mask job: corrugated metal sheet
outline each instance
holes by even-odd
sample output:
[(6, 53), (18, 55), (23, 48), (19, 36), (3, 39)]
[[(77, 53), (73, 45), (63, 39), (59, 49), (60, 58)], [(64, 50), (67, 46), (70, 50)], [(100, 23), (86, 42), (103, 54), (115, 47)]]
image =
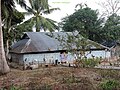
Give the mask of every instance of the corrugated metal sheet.
[(25, 46), (29, 39), (24, 39), (17, 42), (17, 43), (12, 46), (10, 52), (12, 52), (21, 53), (21, 52)]
[[(52, 32), (54, 33), (46, 32), (26, 32), (23, 37), (22, 40), (21, 40), (12, 46), (12, 48), (10, 52), (19, 53), (35, 53), (49, 51), (56, 51), (64, 49), (62, 48), (64, 47), (60, 46), (61, 41), (60, 43), (56, 38), (59, 36), (65, 39), (65, 40), (67, 39), (67, 35), (72, 35), (73, 33), (71, 32)], [(99, 45), (99, 44), (89, 40), (88, 41), (92, 43), (96, 46), (99, 46), (96, 48), (103, 48), (104, 46)], [(78, 33), (74, 33), (74, 36), (76, 34)]]
[(21, 39), (23, 40), (21, 40), (12, 46), (12, 48), (10, 52), (19, 53), (23, 53), (38, 52), (49, 51), (62, 50), (62, 47), (60, 46), (60, 42), (57, 40), (46, 35), (44, 34), (46, 33), (36, 32), (26, 32), (25, 35), (29, 37), (28, 38), (27, 40), (25, 36), (22, 37), (25, 37)]

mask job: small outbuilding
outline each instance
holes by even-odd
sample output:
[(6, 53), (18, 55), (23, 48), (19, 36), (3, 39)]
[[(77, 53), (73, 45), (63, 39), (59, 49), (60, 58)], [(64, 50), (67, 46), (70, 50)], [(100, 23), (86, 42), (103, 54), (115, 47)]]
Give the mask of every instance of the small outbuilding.
[(103, 45), (107, 47), (108, 47), (109, 50), (111, 55), (109, 56), (113, 57), (117, 57), (115, 56), (119, 57), (120, 55), (120, 42), (118, 41), (105, 41), (101, 43)]

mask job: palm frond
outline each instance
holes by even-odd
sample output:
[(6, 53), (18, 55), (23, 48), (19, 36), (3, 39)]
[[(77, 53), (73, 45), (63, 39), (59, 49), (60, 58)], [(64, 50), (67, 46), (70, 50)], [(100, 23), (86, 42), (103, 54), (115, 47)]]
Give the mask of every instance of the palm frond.
[(31, 12), (22, 12), (23, 14), (29, 16), (34, 14)]
[(59, 24), (57, 22), (51, 19), (47, 18), (45, 19), (50, 22), (53, 26), (54, 29), (59, 29), (59, 27), (55, 24)]
[(41, 13), (48, 14), (49, 14), (56, 10), (60, 10), (60, 8), (50, 8), (52, 9), (45, 10)]
[(29, 0), (30, 5), (32, 9), (35, 9), (35, 3), (39, 3), (35, 1), (37, 0)]
[[(54, 11), (55, 10), (61, 10), (58, 8), (53, 8), (49, 9), (48, 0), (29, 0), (30, 6), (27, 6), (26, 4), (26, 11), (28, 11), (23, 13), (26, 15), (32, 15), (33, 13), (34, 16), (28, 20), (23, 23), (30, 23), (30, 21), (32, 25), (36, 27), (36, 31), (40, 31), (40, 28), (44, 28), (42, 29), (52, 31), (59, 28), (57, 27), (56, 22), (56, 21), (46, 18), (45, 18), (40, 14), (43, 13), (48, 14)], [(21, 1), (23, 0), (18, 0)]]
[(22, 30), (20, 29), (23, 33), (24, 32), (32, 31), (32, 27), (34, 26), (34, 20), (35, 22), (34, 17), (31, 18), (24, 22), (20, 24), (15, 27), (17, 30), (17, 27), (19, 31), (19, 28), (22, 28)]
[(27, 24), (33, 24), (35, 20), (34, 17), (32, 17), (26, 21), (21, 24), (25, 24), (23, 23)]
[(55, 25), (53, 21), (47, 18), (41, 17), (41, 26), (46, 32), (46, 30), (53, 31), (58, 28), (57, 25)]
[(26, 11), (35, 15), (36, 13), (36, 11), (28, 6), (26, 7)]
[(6, 17), (10, 16), (12, 13), (14, 9), (15, 5), (14, 6), (15, 2), (14, 4), (13, 0), (1, 0), (1, 4), (2, 2), (1, 6), (1, 10), (2, 14), (1, 12), (2, 16), (2, 20)]
[(17, 4), (19, 4), (21, 7), (26, 9), (27, 7), (26, 1), (24, 0), (16, 0)]
[(48, 0), (40, 0), (42, 9), (49, 9)]

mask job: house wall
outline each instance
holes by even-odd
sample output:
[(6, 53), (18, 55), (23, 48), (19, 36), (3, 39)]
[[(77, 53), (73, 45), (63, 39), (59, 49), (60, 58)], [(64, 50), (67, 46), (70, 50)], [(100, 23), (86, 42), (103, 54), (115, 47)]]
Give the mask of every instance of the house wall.
[[(107, 58), (111, 56), (111, 55), (110, 51), (100, 50), (96, 51), (91, 51), (91, 53), (87, 55), (87, 58), (92, 58), (92, 55), (96, 57), (98, 57)], [(88, 53), (90, 52), (86, 52), (86, 54)]]
[(15, 63), (23, 64), (23, 60), (22, 62), (23, 58), (23, 54), (11, 54), (11, 58), (12, 62), (17, 62)]
[[(44, 61), (44, 57), (47, 64), (48, 63), (53, 63), (54, 61), (54, 64), (56, 59), (60, 62), (61, 62), (60, 53), (61, 52), (57, 52), (55, 53), (47, 53), (33, 54), (22, 54), (24, 55), (20, 54), (11, 54), (12, 58), (12, 61), (15, 62), (19, 63), (20, 64), (24, 64), (24, 62), (29, 63), (35, 61), (37, 61), (39, 63), (46, 63)], [(102, 50), (98, 50), (100, 51), (91, 51), (91, 53), (87, 55), (87, 58), (92, 58), (92, 55), (96, 57), (100, 57), (105, 58), (106, 57), (110, 57), (110, 52), (108, 51)], [(73, 62), (71, 61), (75, 60), (73, 55), (69, 53), (67, 55), (67, 61), (69, 62)], [(87, 51), (86, 54), (88, 53)]]
[(23, 60), (25, 61), (26, 60), (28, 62), (38, 61), (40, 63), (44, 63), (44, 58), (46, 62), (46, 63), (50, 63), (51, 60), (51, 63), (53, 59), (54, 60), (58, 59), (59, 53), (44, 53), (42, 54), (24, 54)]
[[(23, 62), (29, 63), (34, 61), (38, 61), (38, 63), (44, 63), (44, 57), (46, 62), (46, 63), (50, 63), (54, 62), (55, 64), (55, 60), (58, 60), (58, 62), (61, 62), (60, 53), (61, 52), (57, 52), (55, 53), (46, 53), (32, 54), (20, 54), (10, 53), (11, 58), (12, 62), (18, 63), (18, 64), (22, 65), (25, 63)], [(69, 52), (67, 55), (67, 61), (72, 61), (74, 59), (73, 54), (72, 56)]]
[[(26, 59), (28, 63), (34, 61), (38, 61), (40, 63), (44, 63), (44, 57), (47, 64), (48, 63), (53, 63), (54, 62), (55, 64), (55, 60), (58, 60), (59, 63), (61, 61), (60, 56), (60, 52), (56, 52), (58, 53), (49, 53), (35, 54), (24, 54), (23, 60), (25, 61)], [(67, 61), (72, 61), (74, 58), (69, 52), (67, 55)]]

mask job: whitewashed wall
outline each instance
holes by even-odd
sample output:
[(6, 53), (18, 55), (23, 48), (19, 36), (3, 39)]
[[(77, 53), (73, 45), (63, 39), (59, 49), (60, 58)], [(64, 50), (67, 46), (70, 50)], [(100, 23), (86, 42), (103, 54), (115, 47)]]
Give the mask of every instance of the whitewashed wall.
[(59, 53), (44, 53), (42, 54), (24, 54), (23, 60), (27, 59), (27, 62), (31, 62), (35, 60), (35, 61), (39, 61), (39, 63), (44, 63), (44, 57), (46, 62), (47, 63), (51, 63), (49, 62), (53, 60), (56, 61), (54, 60), (59, 59)]
[[(87, 55), (87, 58), (92, 58), (92, 55), (96, 57), (98, 57), (107, 58), (111, 56), (111, 55), (110, 51), (100, 50), (98, 51), (91, 51), (91, 53)], [(86, 53), (88, 53), (87, 51)]]
[[(34, 61), (38, 61), (40, 63), (44, 63), (44, 57), (46, 62), (46, 63), (50, 63), (54, 62), (55, 63), (56, 58), (60, 63), (60, 53), (58, 52), (56, 53), (47, 53), (33, 54), (19, 54), (21, 55), (13, 54), (12, 57), (13, 61), (14, 61), (20, 64), (24, 64), (22, 63), (26, 60), (24, 59), (28, 60), (25, 62), (29, 62), (27, 63)], [(100, 50), (102, 51), (91, 51), (91, 53), (87, 55), (87, 58), (92, 58), (92, 55), (96, 57), (100, 57), (105, 58), (106, 57), (110, 57), (110, 55), (111, 55), (109, 51), (105, 52), (105, 50)], [(71, 61), (75, 60), (73, 55), (69, 53), (68, 54), (67, 61), (69, 62), (73, 62)], [(88, 53), (87, 51), (86, 54)]]
[[(23, 60), (27, 59), (27, 62), (31, 62), (35, 60), (38, 61), (40, 62), (38, 63), (44, 63), (44, 60), (43, 60), (45, 57), (46, 63), (50, 63), (50, 61), (54, 60), (55, 63), (56, 58), (60, 63), (60, 53), (59, 52), (57, 53), (50, 53), (36, 54), (24, 54), (23, 59)], [(68, 55), (67, 61), (68, 59), (68, 61), (72, 61), (74, 59), (73, 54), (72, 56), (69, 52)]]

